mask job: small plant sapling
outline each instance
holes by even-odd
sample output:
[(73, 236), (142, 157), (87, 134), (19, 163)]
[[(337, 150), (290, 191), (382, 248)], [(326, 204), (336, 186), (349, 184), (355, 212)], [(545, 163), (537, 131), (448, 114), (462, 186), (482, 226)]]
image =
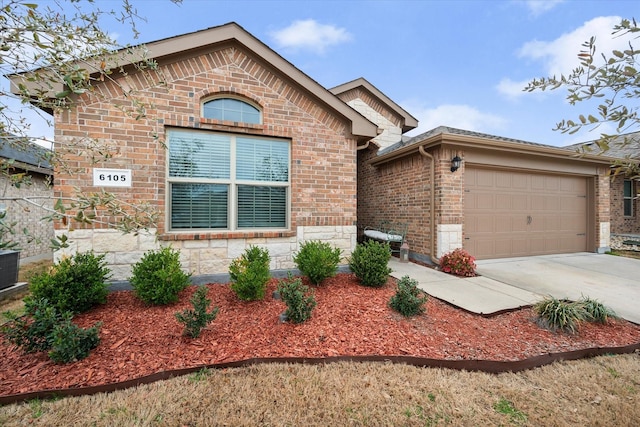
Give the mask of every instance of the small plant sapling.
[(396, 293), (391, 298), (389, 304), (392, 308), (404, 316), (408, 317), (424, 313), (425, 309), (423, 305), (427, 302), (428, 296), (417, 287), (417, 281), (407, 276), (403, 276), (398, 283)]
[(204, 328), (216, 318), (219, 311), (219, 307), (216, 307), (209, 312), (207, 311), (212, 301), (206, 297), (208, 290), (205, 286), (200, 286), (192, 297), (190, 301), (194, 309), (187, 309), (181, 312), (175, 313), (177, 320), (185, 325), (183, 335), (193, 338), (198, 338), (203, 328)]
[(290, 274), (287, 280), (281, 280), (277, 289), (281, 298), (287, 306), (284, 317), (288, 320), (294, 323), (301, 323), (309, 319), (313, 310), (317, 304), (314, 296), (307, 286), (303, 285), (300, 278), (293, 279)]

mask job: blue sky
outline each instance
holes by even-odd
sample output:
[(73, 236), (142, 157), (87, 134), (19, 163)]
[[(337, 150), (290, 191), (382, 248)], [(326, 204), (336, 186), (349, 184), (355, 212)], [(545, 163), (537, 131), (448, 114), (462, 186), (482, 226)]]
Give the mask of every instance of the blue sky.
[[(116, 25), (107, 26), (120, 43), (143, 43), (215, 26), (234, 21), (325, 87), (330, 88), (362, 76), (417, 118), (421, 125), (412, 135), (443, 125), (558, 146), (597, 138), (601, 129), (569, 136), (551, 130), (557, 122), (590, 110), (587, 105), (570, 107), (565, 100), (566, 91), (526, 93), (521, 90), (532, 78), (568, 72), (577, 65), (577, 56), (582, 42), (596, 35), (600, 52), (608, 52), (625, 41), (611, 38), (611, 27), (623, 18), (640, 18), (640, 2), (631, 0), (617, 1), (544, 0), (462, 1), (350, 1), (316, 0), (296, 1), (220, 1), (186, 0), (178, 6), (167, 0), (130, 0), (147, 22), (138, 23), (140, 37), (136, 40)], [(118, 8), (119, 1), (98, 1), (98, 6)]]

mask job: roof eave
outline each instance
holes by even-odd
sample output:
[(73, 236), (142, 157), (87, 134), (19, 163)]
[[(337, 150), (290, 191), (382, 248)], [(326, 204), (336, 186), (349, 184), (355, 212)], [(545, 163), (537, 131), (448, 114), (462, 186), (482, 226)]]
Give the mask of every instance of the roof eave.
[(552, 158), (567, 159), (609, 165), (617, 159), (605, 156), (574, 153), (568, 150), (560, 148), (534, 145), (518, 144), (511, 142), (475, 138), (463, 135), (440, 133), (385, 154), (371, 160), (370, 163), (375, 166), (389, 162), (413, 153), (421, 146), (425, 149), (431, 148), (440, 145), (451, 145), (457, 147), (479, 148), (504, 152), (509, 152), (536, 155)]

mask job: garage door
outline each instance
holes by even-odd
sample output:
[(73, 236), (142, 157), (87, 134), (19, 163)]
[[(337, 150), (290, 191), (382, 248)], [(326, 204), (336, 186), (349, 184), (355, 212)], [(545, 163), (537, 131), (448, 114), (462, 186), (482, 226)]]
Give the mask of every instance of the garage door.
[(477, 258), (483, 259), (563, 253), (586, 251), (587, 245), (587, 178), (494, 170), (468, 167), (465, 171), (464, 220), (465, 239), (463, 243), (466, 250)]

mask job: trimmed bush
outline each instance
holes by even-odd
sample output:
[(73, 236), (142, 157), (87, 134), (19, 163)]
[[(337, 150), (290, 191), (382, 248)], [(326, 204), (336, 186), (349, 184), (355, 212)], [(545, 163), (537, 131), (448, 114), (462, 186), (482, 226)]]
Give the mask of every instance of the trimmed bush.
[(418, 282), (408, 276), (403, 276), (397, 285), (397, 289), (395, 295), (391, 297), (389, 304), (392, 308), (404, 316), (408, 317), (424, 313), (425, 310), (424, 305), (427, 301), (428, 297), (424, 292), (417, 288)]
[(211, 312), (207, 312), (209, 306), (212, 301), (206, 298), (208, 290), (206, 286), (200, 286), (194, 294), (190, 301), (194, 309), (188, 309), (175, 314), (177, 320), (185, 325), (185, 329), (183, 335), (193, 338), (199, 337), (201, 330), (214, 320), (219, 312), (219, 308), (215, 307)]
[(383, 243), (373, 240), (368, 240), (362, 244), (358, 244), (353, 252), (349, 261), (349, 267), (364, 286), (379, 287), (383, 286), (387, 281), (392, 269), (388, 267), (388, 263), (391, 256), (391, 249), (389, 243)]
[(178, 300), (178, 294), (188, 286), (190, 281), (190, 274), (184, 273), (181, 269), (181, 265), (179, 260), (180, 252), (169, 247), (165, 247), (157, 251), (152, 250), (146, 252), (141, 260), (132, 267), (132, 275), (129, 280), (135, 292), (136, 296), (146, 303), (156, 305), (163, 305), (174, 303)]
[(339, 263), (341, 259), (341, 250), (337, 248), (332, 248), (329, 243), (318, 241), (306, 241), (301, 246), (299, 251), (293, 258), (293, 260), (299, 270), (309, 279), (312, 284), (317, 285), (327, 278), (336, 275)]
[(88, 329), (83, 329), (72, 323), (72, 312), (60, 312), (45, 299), (25, 301), (27, 315), (20, 318), (13, 316), (10, 322), (2, 326), (2, 331), (8, 341), (17, 346), (28, 353), (48, 351), (49, 356), (55, 363), (68, 363), (86, 358), (89, 354), (99, 343), (99, 323)]
[(39, 299), (29, 299), (25, 300), (25, 307), (26, 315), (21, 317), (15, 315), (9, 312), (4, 314), (11, 320), (0, 328), (7, 340), (13, 344), (21, 348), (25, 353), (31, 353), (45, 351), (51, 348), (51, 335), (56, 325), (62, 321), (62, 317), (56, 307), (50, 304), (48, 300), (43, 298)]
[(31, 298), (35, 300), (46, 299), (50, 305), (54, 307), (60, 312), (69, 311), (73, 313), (78, 313), (86, 311), (98, 304), (105, 303), (108, 291), (106, 282), (110, 276), (110, 271), (106, 266), (105, 255), (96, 255), (92, 252), (77, 253), (72, 257), (62, 259), (48, 271), (33, 277), (30, 283)]
[(84, 359), (89, 356), (91, 350), (97, 347), (100, 341), (99, 334), (99, 324), (87, 329), (84, 329), (72, 323), (70, 317), (66, 318), (54, 328), (51, 339), (52, 343), (52, 347), (48, 354), (51, 359), (57, 363), (68, 363)]
[(444, 254), (440, 259), (439, 266), (441, 271), (459, 276), (470, 277), (476, 276), (476, 269), (475, 258), (463, 249), (459, 248), (451, 252)]
[(561, 331), (569, 333), (575, 333), (578, 329), (580, 322), (585, 319), (586, 313), (582, 304), (558, 299), (549, 296), (534, 305), (534, 309), (538, 317), (538, 323), (542, 326), (553, 331)]
[(281, 298), (287, 306), (285, 314), (288, 320), (294, 323), (302, 323), (310, 318), (313, 309), (316, 305), (315, 297), (308, 287), (302, 284), (301, 278), (292, 279), (290, 275), (287, 280), (280, 281), (277, 290)]
[(230, 266), (229, 270), (231, 281), (231, 288), (241, 300), (262, 300), (265, 295), (268, 282), (270, 278), (270, 271), (269, 266), (270, 262), (270, 258), (268, 250), (255, 246), (251, 246), (238, 258), (234, 259)]

